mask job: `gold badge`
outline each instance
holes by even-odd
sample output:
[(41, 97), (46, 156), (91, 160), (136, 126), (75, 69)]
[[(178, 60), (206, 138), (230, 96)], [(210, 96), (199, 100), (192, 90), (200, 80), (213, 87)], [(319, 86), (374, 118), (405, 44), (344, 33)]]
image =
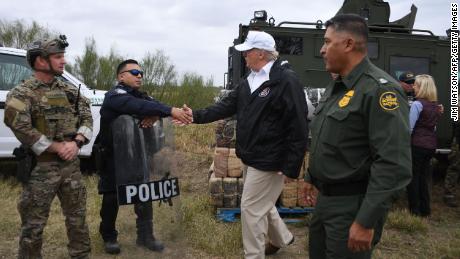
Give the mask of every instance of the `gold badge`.
[(396, 94), (393, 92), (385, 92), (381, 94), (380, 98), (379, 103), (382, 108), (386, 110), (394, 110), (398, 108), (399, 108), (399, 103)]
[(340, 108), (342, 108), (348, 105), (348, 104), (350, 100), (354, 94), (354, 90), (351, 90), (347, 92), (342, 98), (339, 102), (338, 104)]

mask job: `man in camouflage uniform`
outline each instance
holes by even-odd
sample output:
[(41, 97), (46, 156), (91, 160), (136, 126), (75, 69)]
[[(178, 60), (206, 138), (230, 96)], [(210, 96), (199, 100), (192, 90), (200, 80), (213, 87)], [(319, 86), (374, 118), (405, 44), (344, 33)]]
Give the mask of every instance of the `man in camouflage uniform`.
[(452, 145), (452, 149), (453, 155), (450, 160), (450, 164), (447, 171), (445, 178), (444, 187), (444, 195), (443, 199), (446, 205), (450, 207), (458, 207), (456, 200), (456, 185), (458, 181), (460, 170), (460, 126), (458, 122), (454, 124), (455, 141)]
[(64, 35), (57, 39), (34, 42), (27, 52), (27, 59), (34, 72), (33, 76), (10, 91), (6, 100), (4, 122), (10, 128), (21, 143), (32, 150), (35, 156), (37, 163), (31, 173), (29, 181), (23, 185), (23, 191), (19, 200), (18, 207), (22, 222), (18, 258), (41, 258), (42, 234), (47, 221), (52, 201), (57, 194), (65, 217), (69, 242), (68, 247), (71, 258), (89, 258), (90, 248), (90, 242), (88, 229), (85, 218), (86, 210), (86, 191), (79, 168), (80, 163), (77, 156), (82, 145), (88, 143), (92, 136), (92, 117), (88, 100), (79, 94), (76, 88), (55, 78), (63, 73), (65, 63), (64, 52), (68, 44)]

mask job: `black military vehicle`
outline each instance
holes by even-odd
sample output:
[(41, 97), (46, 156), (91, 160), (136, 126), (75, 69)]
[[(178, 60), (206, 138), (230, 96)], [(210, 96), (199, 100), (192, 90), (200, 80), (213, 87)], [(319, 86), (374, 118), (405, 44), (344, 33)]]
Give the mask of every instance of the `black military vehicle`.
[[(368, 55), (371, 61), (397, 79), (402, 72), (411, 71), (417, 74), (429, 74), (433, 76), (437, 85), (439, 102), (444, 105), (445, 111), (437, 126), (438, 142), (438, 154), (446, 154), (450, 152), (452, 137), (452, 123), (449, 115), (450, 105), (449, 97), (450, 75), (449, 63), (450, 59), (450, 42), (447, 36), (436, 36), (430, 30), (413, 29), (417, 9), (413, 4), (411, 12), (399, 20), (390, 22), (390, 7), (388, 3), (382, 0), (346, 0), (338, 13), (353, 13), (358, 14), (367, 20), (370, 30), (368, 48)], [(321, 92), (331, 79), (330, 75), (326, 70), (320, 51), (323, 44), (323, 37), (325, 32), (324, 23), (320, 20), (313, 22), (299, 22), (285, 21), (276, 25), (273, 18), (267, 19), (266, 11), (256, 11), (253, 18), (248, 25), (240, 24), (238, 37), (234, 41), (234, 45), (243, 42), (249, 30), (261, 30), (271, 34), (275, 39), (278, 51), (282, 59), (288, 60), (306, 88), (309, 97), (318, 98)], [(228, 51), (228, 69), (226, 83), (226, 89), (233, 89), (248, 71), (241, 53), (230, 47)]]

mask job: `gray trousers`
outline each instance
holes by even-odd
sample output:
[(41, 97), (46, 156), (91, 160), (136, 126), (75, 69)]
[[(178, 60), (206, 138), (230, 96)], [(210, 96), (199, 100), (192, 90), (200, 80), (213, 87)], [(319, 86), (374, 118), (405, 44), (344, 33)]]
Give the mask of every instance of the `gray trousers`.
[(284, 247), (292, 240), (293, 236), (281, 218), (275, 206), (275, 204), (283, 188), (284, 182), (284, 177), (276, 172), (262, 171), (251, 167), (245, 166), (243, 170), (244, 184), (241, 202), (241, 217), (244, 253), (246, 259), (260, 259), (265, 258), (265, 237), (269, 237), (267, 241), (278, 247)]

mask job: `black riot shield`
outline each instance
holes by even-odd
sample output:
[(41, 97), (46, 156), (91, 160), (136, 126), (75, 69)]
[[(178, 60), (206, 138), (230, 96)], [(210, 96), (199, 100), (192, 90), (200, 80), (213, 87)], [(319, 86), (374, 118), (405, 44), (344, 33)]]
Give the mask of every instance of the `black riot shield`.
[(176, 168), (175, 163), (173, 131), (170, 119), (160, 119), (151, 128), (140, 128), (140, 120), (128, 115), (122, 115), (112, 122), (111, 127), (113, 138), (116, 180), (119, 204), (121, 205), (160, 200), (166, 200), (171, 201), (171, 198), (179, 195), (179, 190), (178, 179), (173, 177)]

